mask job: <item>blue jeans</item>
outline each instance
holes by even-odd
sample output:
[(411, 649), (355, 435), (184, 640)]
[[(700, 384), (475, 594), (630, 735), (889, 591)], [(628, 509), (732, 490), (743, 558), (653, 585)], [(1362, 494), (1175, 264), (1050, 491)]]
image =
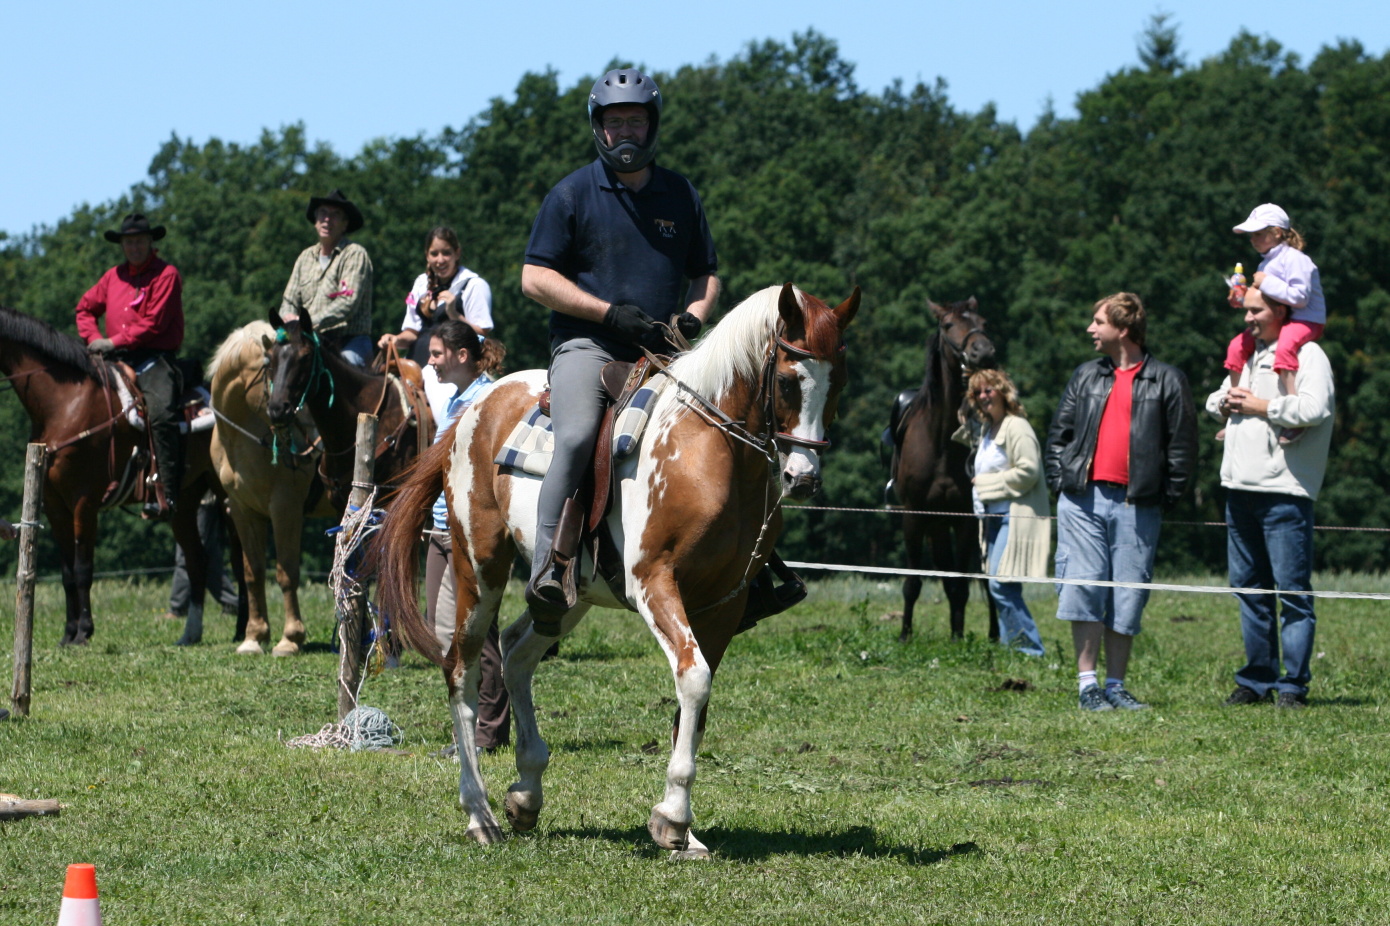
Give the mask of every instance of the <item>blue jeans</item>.
[[(1080, 493), (1061, 492), (1057, 510), (1058, 539), (1055, 574), (1058, 578), (1144, 583), (1152, 582), (1154, 558), (1161, 525), (1161, 511), (1159, 505), (1131, 505), (1126, 500), (1126, 488), (1092, 482)], [(1147, 589), (1099, 587), (1060, 584), (1057, 618), (1072, 621), (1103, 621), (1109, 629), (1132, 637), (1140, 632), (1142, 613), (1150, 594)]]
[[(1308, 498), (1279, 494), (1229, 490), (1227, 502), (1229, 584), (1234, 588), (1261, 588), (1294, 591), (1310, 590), (1313, 546), (1313, 502)], [(1276, 618), (1275, 594), (1237, 595), (1247, 664), (1236, 673), (1236, 682), (1264, 697), (1271, 689), (1306, 696), (1315, 634), (1314, 600), (1311, 596), (1281, 595), (1282, 631)], [(1283, 675), (1279, 672), (1282, 641)]]
[(370, 336), (360, 335), (348, 339), (342, 346), (340, 350), (341, 354), (349, 363), (360, 368), (366, 368), (373, 354), (373, 346)]
[[(1042, 656), (1045, 651), (1033, 618), (1022, 597), (1022, 582), (1001, 582), (991, 578), (988, 582), (988, 593), (995, 603), (1000, 630), (1001, 642), (1016, 648), (1025, 655)], [(985, 517), (984, 524), (988, 573), (997, 576), (999, 564), (1008, 539), (1009, 519), (1005, 517)]]

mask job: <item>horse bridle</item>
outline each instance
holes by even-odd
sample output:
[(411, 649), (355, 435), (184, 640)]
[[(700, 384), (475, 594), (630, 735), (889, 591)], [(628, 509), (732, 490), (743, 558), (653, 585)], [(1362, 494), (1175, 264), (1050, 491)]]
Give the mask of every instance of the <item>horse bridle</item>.
[[(782, 336), (781, 325), (773, 335), (773, 344), (764, 368), (763, 383), (763, 390), (765, 398), (765, 415), (771, 434), (771, 440), (782, 449), (782, 445), (787, 444), (817, 451), (824, 451), (832, 445), (830, 440), (814, 440), (775, 430), (776, 426), (775, 395), (774, 391), (776, 375), (776, 353), (779, 348), (786, 353), (794, 360), (816, 359), (816, 355), (810, 351), (792, 344)], [(842, 341), (839, 350), (841, 354), (845, 349), (845, 345)]]

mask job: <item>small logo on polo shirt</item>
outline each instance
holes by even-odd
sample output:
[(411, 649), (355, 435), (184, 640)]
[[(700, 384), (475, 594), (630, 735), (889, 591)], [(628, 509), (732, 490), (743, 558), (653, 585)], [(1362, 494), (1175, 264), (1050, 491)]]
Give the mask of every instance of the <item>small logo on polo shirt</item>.
[(662, 236), (666, 238), (674, 238), (676, 235), (676, 226), (673, 221), (661, 219), (654, 219), (655, 223)]

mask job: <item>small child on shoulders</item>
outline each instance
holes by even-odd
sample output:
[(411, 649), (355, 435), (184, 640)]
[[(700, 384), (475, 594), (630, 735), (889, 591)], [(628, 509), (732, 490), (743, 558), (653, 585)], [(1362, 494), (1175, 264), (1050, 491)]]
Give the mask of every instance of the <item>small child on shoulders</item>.
[[(1263, 257), (1251, 283), (1267, 297), (1290, 307), (1290, 319), (1282, 328), (1277, 342), (1274, 365), (1285, 394), (1296, 393), (1296, 374), (1299, 367), (1298, 352), (1303, 345), (1320, 338), (1326, 322), (1326, 310), (1318, 267), (1303, 251), (1305, 244), (1301, 235), (1292, 228), (1286, 211), (1271, 202), (1256, 207), (1244, 222), (1232, 228), (1236, 234), (1249, 234), (1251, 244)], [(1231, 373), (1231, 386), (1238, 386), (1242, 371), (1255, 351), (1254, 337), (1246, 330), (1232, 340), (1228, 348), (1225, 366)], [(1280, 444), (1291, 443), (1303, 435), (1303, 429), (1284, 429), (1279, 436)]]

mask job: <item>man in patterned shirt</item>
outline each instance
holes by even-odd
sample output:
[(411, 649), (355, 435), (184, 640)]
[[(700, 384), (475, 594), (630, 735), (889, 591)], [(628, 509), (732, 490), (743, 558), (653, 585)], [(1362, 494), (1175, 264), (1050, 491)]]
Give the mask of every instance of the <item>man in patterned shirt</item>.
[(325, 196), (311, 198), (306, 213), (307, 220), (316, 227), (319, 242), (300, 253), (281, 301), (280, 316), (286, 319), (296, 319), (301, 308), (307, 310), (319, 335), (338, 341), (343, 357), (359, 367), (365, 367), (372, 350), (371, 327), (373, 267), (365, 248), (345, 238), (365, 224), (361, 212), (338, 188)]

